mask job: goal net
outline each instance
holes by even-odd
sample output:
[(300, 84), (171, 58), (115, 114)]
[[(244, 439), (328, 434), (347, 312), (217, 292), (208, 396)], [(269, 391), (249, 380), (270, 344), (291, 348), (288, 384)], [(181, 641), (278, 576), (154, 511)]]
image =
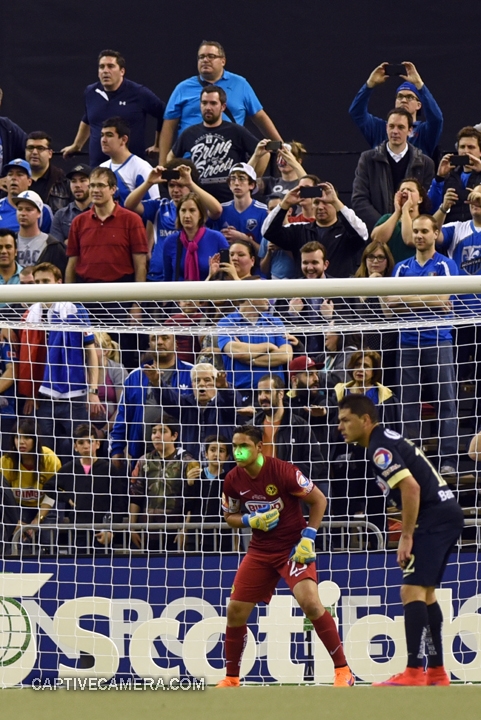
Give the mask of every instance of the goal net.
[[(464, 508), (465, 528), (448, 564), (438, 598), (443, 610), (445, 667), (455, 682), (481, 682), (481, 599), (478, 549), (480, 537), (477, 431), (481, 408), (480, 320), (477, 278), (424, 278), (90, 285), (1, 286), (0, 291), (1, 362), (0, 393), (1, 464), (0, 685), (44, 687), (81, 682), (216, 682), (225, 675), (223, 652), (226, 608), (235, 574), (250, 541), (249, 532), (229, 529), (221, 512), (222, 483), (233, 464), (232, 439), (235, 426), (254, 425), (262, 432), (264, 453), (292, 463), (328, 497), (328, 507), (316, 540), (319, 595), (337, 623), (350, 666), (361, 683), (383, 679), (405, 667), (406, 653), (396, 549), (402, 526), (399, 502), (381, 492), (362, 448), (345, 444), (338, 430), (338, 402), (348, 393), (365, 393), (376, 403), (381, 423), (415, 442)], [(269, 606), (261, 603), (253, 610), (242, 668), (243, 683), (332, 683), (332, 661), (282, 580)]]

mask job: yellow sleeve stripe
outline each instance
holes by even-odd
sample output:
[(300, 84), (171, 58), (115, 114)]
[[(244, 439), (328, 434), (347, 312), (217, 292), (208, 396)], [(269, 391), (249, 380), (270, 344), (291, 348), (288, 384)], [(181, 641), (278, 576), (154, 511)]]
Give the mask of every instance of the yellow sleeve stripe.
[(389, 479), (387, 482), (390, 488), (394, 488), (400, 481), (407, 477), (412, 475), (411, 471), (406, 468), (401, 470), (391, 477)]

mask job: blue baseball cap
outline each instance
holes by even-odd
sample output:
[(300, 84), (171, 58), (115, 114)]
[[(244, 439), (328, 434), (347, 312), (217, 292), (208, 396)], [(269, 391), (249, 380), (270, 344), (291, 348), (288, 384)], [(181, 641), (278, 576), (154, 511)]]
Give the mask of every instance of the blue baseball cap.
[(2, 176), (6, 175), (9, 168), (15, 168), (13, 167), (22, 168), (27, 173), (30, 178), (31, 176), (31, 168), (30, 164), (26, 160), (21, 158), (18, 158), (11, 161), (3, 166)]
[(398, 87), (396, 92), (398, 93), (399, 91), (406, 90), (410, 90), (418, 99), (419, 101), (419, 91), (413, 83), (406, 81), (405, 81)]

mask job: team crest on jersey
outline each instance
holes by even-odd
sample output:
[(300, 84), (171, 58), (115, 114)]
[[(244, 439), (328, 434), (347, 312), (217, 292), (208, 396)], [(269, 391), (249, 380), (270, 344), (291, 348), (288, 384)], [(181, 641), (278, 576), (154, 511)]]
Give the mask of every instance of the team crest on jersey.
[(379, 467), (384, 470), (389, 466), (392, 461), (392, 453), (388, 450), (384, 448), (378, 448), (375, 452), (373, 456), (373, 462)]
[(392, 439), (397, 440), (401, 438), (402, 436), (397, 432), (390, 429), (385, 429), (384, 431), (384, 435), (389, 438)]
[(249, 218), (246, 223), (246, 228), (251, 231), (255, 229), (256, 228), (258, 224), (257, 220), (253, 218)]
[(277, 495), (278, 494), (278, 490), (276, 486), (272, 484), (271, 484), (266, 487), (266, 493), (271, 496)]
[(303, 475), (301, 471), (297, 470), (296, 473), (296, 478), (298, 485), (302, 488), (306, 490), (311, 490), (312, 488), (312, 481), (307, 478)]

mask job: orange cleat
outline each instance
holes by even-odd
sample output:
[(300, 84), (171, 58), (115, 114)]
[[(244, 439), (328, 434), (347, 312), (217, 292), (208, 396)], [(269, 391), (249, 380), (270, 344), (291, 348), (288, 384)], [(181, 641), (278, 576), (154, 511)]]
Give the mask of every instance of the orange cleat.
[(443, 666), (441, 666), (434, 668), (428, 668), (426, 674), (427, 686), (449, 686), (451, 681)]
[(346, 666), (335, 668), (335, 677), (333, 687), (347, 687), (355, 685), (355, 678), (347, 664)]
[(412, 668), (408, 667), (401, 673), (399, 673), (384, 681), (373, 683), (373, 686), (426, 686), (427, 684), (426, 675), (423, 668)]
[(239, 687), (240, 685), (240, 681), (239, 677), (229, 676), (227, 676), (216, 685), (216, 688), (233, 687)]

